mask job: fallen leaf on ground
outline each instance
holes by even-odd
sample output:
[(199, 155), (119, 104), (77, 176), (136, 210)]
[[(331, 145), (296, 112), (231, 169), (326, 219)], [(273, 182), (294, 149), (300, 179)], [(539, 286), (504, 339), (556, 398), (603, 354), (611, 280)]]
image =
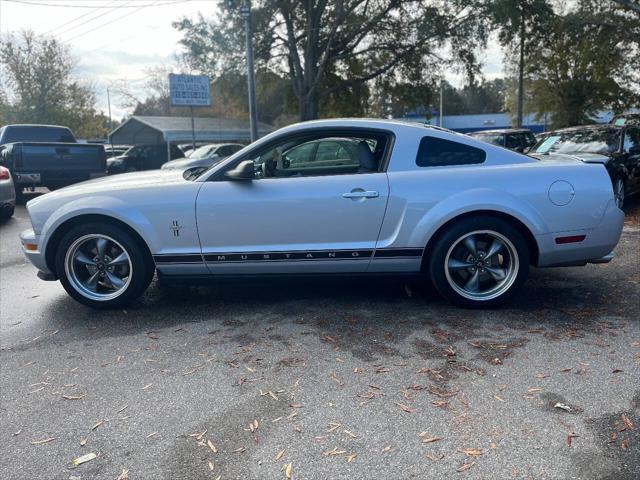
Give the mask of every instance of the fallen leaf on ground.
[(127, 480), (129, 479), (128, 472), (129, 474), (129, 470), (127, 469), (123, 469), (121, 473), (117, 478), (116, 480)]
[(331, 450), (323, 453), (323, 455), (327, 456), (331, 456), (340, 455), (346, 453), (346, 451), (344, 450), (338, 450), (337, 447), (335, 447)]
[(150, 438), (156, 435), (157, 435), (158, 432), (153, 432), (149, 434), (146, 437), (146, 438)]
[(212, 462), (210, 461), (208, 461), (208, 466), (211, 472), (212, 471), (214, 470), (214, 466)]
[(347, 430), (343, 430), (343, 432), (352, 438), (358, 438), (358, 436), (352, 432)]
[(150, 383), (146, 385), (142, 388), (142, 390), (146, 390), (152, 386), (153, 384), (154, 383)]
[(283, 469), (286, 477), (287, 479), (291, 479), (292, 477), (292, 463), (289, 463), (285, 465)]
[(347, 462), (350, 463), (357, 457), (357, 454), (349, 454), (351, 455), (346, 455)]
[(575, 438), (579, 437), (580, 436), (572, 432), (567, 437), (567, 444), (570, 448), (572, 445), (572, 439)]
[(401, 403), (397, 402), (395, 402), (401, 409), (407, 413), (415, 413), (416, 411), (416, 410), (405, 405)]
[(382, 449), (382, 452), (389, 452), (392, 448), (392, 446), (390, 445), (387, 446)]
[(77, 458), (72, 461), (73, 465), (78, 466), (82, 464), (97, 458), (96, 454), (92, 452)]
[(566, 411), (570, 411), (572, 410), (571, 407), (565, 404), (559, 402), (555, 404), (554, 407), (555, 408), (561, 409)]
[(437, 463), (439, 461), (444, 458), (444, 454), (426, 454), (426, 457), (430, 459), (433, 463)]
[(471, 463), (467, 463), (463, 464), (457, 468), (457, 472), (461, 472), (465, 471), (469, 469), (475, 465), (475, 462), (469, 462)]
[(459, 451), (469, 456), (479, 456), (483, 454), (483, 453), (482, 449), (474, 448), (469, 448), (460, 450)]
[(80, 446), (85, 446), (87, 442), (87, 437), (82, 437), (80, 441)]
[(96, 429), (104, 423), (104, 422), (105, 421), (102, 420), (98, 421), (92, 428), (91, 426), (91, 431), (92, 431)]
[(62, 398), (68, 400), (80, 400), (87, 396), (85, 395), (87, 394), (84, 394), (80, 395), (62, 395)]
[(444, 437), (430, 435), (426, 432), (422, 432), (418, 435), (422, 440), (423, 443), (432, 443), (443, 439)]
[(218, 449), (217, 448), (211, 441), (212, 440), (207, 440), (207, 444), (210, 449), (211, 449), (213, 453), (218, 453)]
[(287, 449), (284, 449), (277, 453), (277, 454), (275, 458), (276, 461), (280, 459), (281, 459), (284, 454), (286, 450)]
[(40, 440), (29, 442), (33, 445), (39, 445), (48, 443), (53, 441), (57, 438), (53, 437), (52, 437), (42, 440)]

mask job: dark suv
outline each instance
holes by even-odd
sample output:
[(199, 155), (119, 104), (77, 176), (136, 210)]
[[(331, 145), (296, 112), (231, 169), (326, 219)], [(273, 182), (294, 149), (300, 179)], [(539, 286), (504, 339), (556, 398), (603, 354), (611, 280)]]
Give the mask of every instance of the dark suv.
[(468, 134), (472, 137), (487, 143), (504, 147), (522, 153), (526, 153), (536, 142), (536, 138), (532, 131), (528, 129), (495, 129), (493, 130), (488, 130), (475, 132)]
[(168, 153), (167, 144), (144, 144), (134, 146), (129, 149), (122, 155), (107, 159), (107, 174), (113, 174), (145, 170), (159, 169), (162, 165), (168, 161), (184, 157), (184, 153), (175, 145), (170, 145), (170, 159)]

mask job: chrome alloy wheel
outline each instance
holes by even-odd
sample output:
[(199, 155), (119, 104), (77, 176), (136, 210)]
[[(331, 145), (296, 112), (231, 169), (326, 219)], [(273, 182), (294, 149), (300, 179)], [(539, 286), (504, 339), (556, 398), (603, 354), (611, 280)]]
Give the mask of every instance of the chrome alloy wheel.
[(476, 301), (485, 301), (493, 299), (505, 293), (513, 284), (518, 274), (519, 268), (519, 259), (516, 249), (511, 241), (501, 234), (491, 230), (478, 230), (466, 234), (456, 240), (449, 249), (445, 258), (445, 275), (450, 286), (460, 295), (468, 299)]
[(76, 239), (67, 250), (64, 263), (66, 276), (71, 285), (82, 295), (92, 300), (99, 301), (111, 300), (121, 295), (128, 287), (132, 278), (132, 264), (128, 253), (122, 245), (111, 237), (101, 234), (89, 234)]

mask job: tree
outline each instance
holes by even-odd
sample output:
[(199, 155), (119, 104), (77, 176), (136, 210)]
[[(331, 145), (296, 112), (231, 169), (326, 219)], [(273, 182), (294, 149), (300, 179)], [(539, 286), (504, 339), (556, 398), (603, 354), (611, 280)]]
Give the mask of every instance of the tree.
[(638, 50), (640, 14), (621, 10), (608, 1), (596, 0), (580, 0), (574, 9), (556, 17), (540, 45), (531, 55), (527, 74), (531, 90), (530, 107), (540, 118), (547, 114), (551, 116), (554, 127), (559, 127), (591, 123), (596, 112), (603, 109), (623, 110), (636, 105), (640, 99), (637, 73), (640, 68), (640, 56)]
[(513, 45), (516, 39), (518, 40), (517, 54), (518, 58), (517, 74), (518, 82), (516, 125), (522, 127), (525, 91), (525, 64), (528, 57), (538, 46), (540, 38), (546, 33), (548, 25), (554, 15), (552, 8), (547, 0), (495, 0), (489, 4), (489, 10), (493, 25), (498, 29), (500, 43), (509, 49), (513, 49)]
[[(403, 76), (419, 75), (423, 78), (436, 75), (444, 62), (440, 55), (442, 47), (448, 46), (452, 58), (465, 64), (469, 72), (478, 70), (473, 50), (485, 40), (483, 18), (475, 8), (480, 0), (446, 0), (436, 3), (426, 0), (279, 0), (259, 2), (253, 11), (257, 71), (270, 71), (285, 77), (290, 81), (301, 120), (313, 119), (324, 114), (334, 114), (326, 99), (334, 94), (334, 104), (342, 92), (354, 92), (374, 79), (383, 78), (390, 84), (402, 83)], [(173, 24), (183, 35), (181, 42), (185, 49), (183, 60), (194, 69), (217, 75), (223, 71), (242, 72), (244, 68), (242, 19), (221, 4), (222, 14), (210, 22), (201, 16), (195, 21), (185, 18)]]
[(10, 35), (0, 42), (0, 64), (1, 84), (5, 85), (6, 91), (4, 99), (0, 99), (0, 104), (4, 103), (10, 121), (24, 123), (47, 123), (67, 125), (80, 137), (92, 138), (105, 136), (108, 130), (108, 124), (95, 109), (96, 100), (93, 88), (80, 82), (73, 77), (75, 62), (69, 52), (68, 48), (52, 37), (40, 37), (28, 30), (18, 35)]

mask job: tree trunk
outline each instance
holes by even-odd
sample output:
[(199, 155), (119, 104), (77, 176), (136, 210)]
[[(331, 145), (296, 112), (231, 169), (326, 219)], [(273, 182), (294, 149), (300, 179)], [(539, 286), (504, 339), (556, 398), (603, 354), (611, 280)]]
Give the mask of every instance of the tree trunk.
[(522, 127), (523, 123), (524, 89), (524, 62), (525, 40), (525, 13), (524, 6), (521, 6), (522, 10), (521, 13), (520, 36), (519, 68), (518, 77), (518, 87), (517, 110), (517, 117), (516, 121), (517, 127)]

